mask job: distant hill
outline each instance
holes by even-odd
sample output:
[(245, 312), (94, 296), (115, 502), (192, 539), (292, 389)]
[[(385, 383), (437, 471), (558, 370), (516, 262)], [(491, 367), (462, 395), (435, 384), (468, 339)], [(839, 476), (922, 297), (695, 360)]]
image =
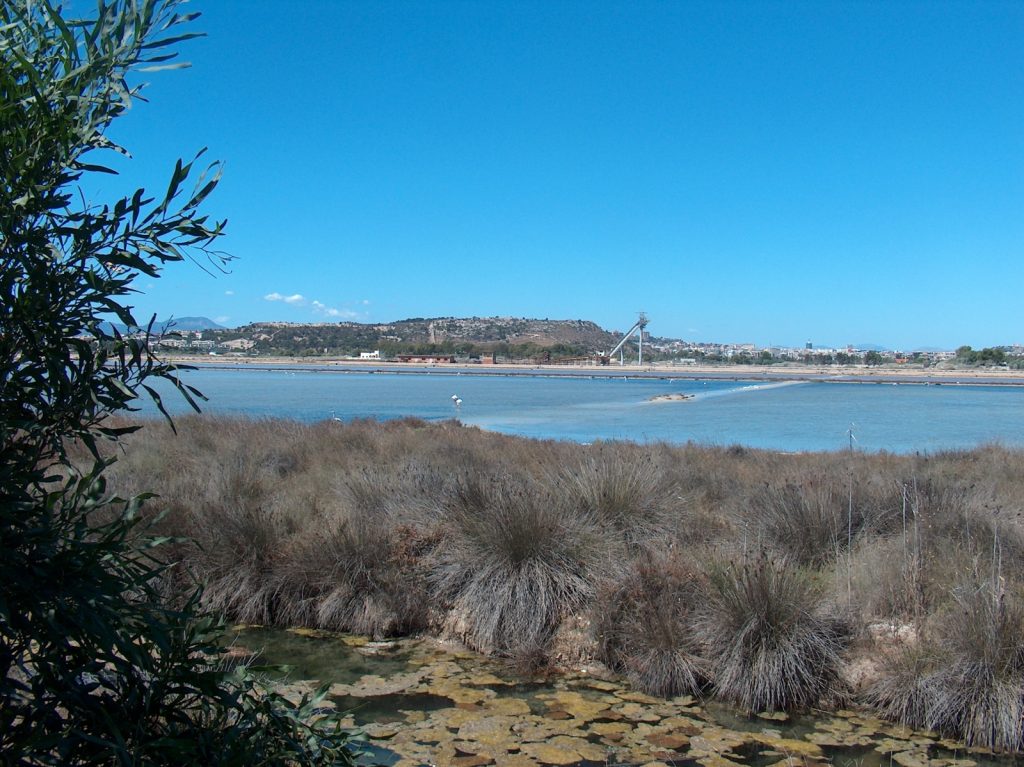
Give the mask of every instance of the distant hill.
[(222, 330), (225, 328), (206, 317), (196, 316), (188, 316), (184, 317), (176, 317), (165, 320), (157, 320), (154, 324), (154, 330), (158, 329), (162, 332), (170, 332), (174, 331), (189, 332), (211, 330)]
[(882, 345), (871, 343), (864, 343), (860, 344), (854, 344), (853, 348), (864, 351), (876, 351), (878, 352), (889, 351), (889, 349)]
[[(175, 317), (164, 320), (157, 319), (153, 324), (153, 333), (158, 335), (173, 332), (189, 332), (213, 330), (224, 330), (224, 327), (205, 317), (187, 316), (189, 317)], [(122, 334), (127, 330), (126, 326), (120, 323), (104, 323), (104, 329), (109, 333), (113, 328)], [(136, 330), (141, 328), (131, 328)]]
[(388, 323), (367, 324), (354, 322), (312, 323), (261, 322), (214, 333), (225, 341), (241, 339), (252, 342), (254, 350), (265, 353), (306, 354), (326, 352), (348, 354), (379, 349), (393, 353), (427, 350), (461, 353), (504, 353), (505, 347), (515, 347), (518, 354), (529, 355), (550, 350), (561, 355), (586, 355), (608, 350), (617, 343), (619, 337), (592, 322), (583, 320), (528, 319), (507, 317), (476, 317), (466, 318), (440, 317), (436, 318), (414, 318)]

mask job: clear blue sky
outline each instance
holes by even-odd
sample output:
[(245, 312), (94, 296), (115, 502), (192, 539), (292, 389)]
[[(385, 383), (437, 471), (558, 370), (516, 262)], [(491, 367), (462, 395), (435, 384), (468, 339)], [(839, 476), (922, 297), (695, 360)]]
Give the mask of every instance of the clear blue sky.
[(194, 0), (188, 7), (204, 14), (193, 26), (209, 36), (181, 47), (192, 69), (148, 75), (147, 97), (112, 132), (135, 156), (120, 178), (101, 181), (104, 194), (137, 184), (160, 191), (176, 158), (205, 147), (225, 162), (225, 178), (206, 210), (230, 221), (222, 246), (238, 258), (230, 274), (212, 278), (187, 265), (172, 266), (158, 281), (142, 280), (139, 314), (205, 315), (231, 326), (260, 320), (380, 322), (419, 316), (505, 315), (594, 320), (606, 328), (626, 330), (639, 310), (648, 311), (651, 334), (698, 340), (817, 345), (878, 343), (895, 348), (981, 346), (1024, 341), (1024, 2), (391, 2)]

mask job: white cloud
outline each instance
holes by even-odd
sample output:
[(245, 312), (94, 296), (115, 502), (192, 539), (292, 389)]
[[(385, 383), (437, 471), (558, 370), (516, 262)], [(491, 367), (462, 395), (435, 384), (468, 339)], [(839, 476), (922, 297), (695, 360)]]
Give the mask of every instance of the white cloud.
[(226, 290), (224, 294), (226, 296), (231, 296), (235, 295), (235, 292), (232, 290)]
[(217, 324), (224, 325), (230, 320), (230, 316), (222, 315), (214, 318), (214, 320)]
[(370, 305), (371, 301), (367, 299), (363, 299), (360, 303), (365, 306), (366, 306)]
[(346, 309), (340, 309), (329, 307), (318, 300), (314, 300), (311, 305), (315, 313), (323, 316), (335, 318), (341, 317), (346, 318), (353, 318), (357, 316), (357, 313)]
[[(272, 302), (281, 302), (293, 306), (308, 306), (314, 314), (321, 317), (351, 319), (359, 317), (359, 313), (349, 309), (332, 307), (317, 299), (309, 300), (301, 294), (286, 295), (276, 291), (264, 295), (264, 300)], [(360, 304), (367, 305), (370, 301), (363, 300)]]
[(264, 296), (265, 300), (273, 302), (281, 301), (287, 304), (300, 306), (306, 303), (305, 297), (300, 294), (284, 295), (277, 292), (273, 292)]

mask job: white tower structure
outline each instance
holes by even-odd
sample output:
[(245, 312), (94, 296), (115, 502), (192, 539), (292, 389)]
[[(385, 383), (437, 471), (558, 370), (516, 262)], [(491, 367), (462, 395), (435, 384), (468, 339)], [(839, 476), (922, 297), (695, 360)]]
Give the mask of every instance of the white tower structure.
[(608, 357), (610, 358), (614, 356), (616, 352), (620, 352), (620, 365), (624, 364), (624, 355), (623, 348), (625, 344), (635, 332), (638, 333), (639, 341), (638, 365), (642, 365), (642, 352), (643, 334), (648, 322), (648, 318), (644, 312), (639, 312), (638, 319), (630, 329), (613, 349), (609, 352)]

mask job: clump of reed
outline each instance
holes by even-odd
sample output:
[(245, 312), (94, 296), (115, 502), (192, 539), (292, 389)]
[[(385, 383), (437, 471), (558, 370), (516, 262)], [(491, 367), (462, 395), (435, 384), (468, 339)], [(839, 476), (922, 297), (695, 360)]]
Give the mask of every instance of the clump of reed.
[(1024, 607), (1019, 594), (1007, 592), (999, 578), (993, 580), (968, 582), (955, 589), (951, 603), (933, 622), (932, 634), (920, 645), (902, 650), (889, 659), (887, 673), (869, 691), (868, 700), (887, 717), (911, 726), (937, 730), (961, 739), (968, 744), (997, 750), (1018, 751), (1024, 746)]
[(707, 606), (698, 627), (700, 638), (708, 653), (717, 696), (751, 711), (802, 709), (818, 704), (822, 699), (842, 694), (840, 671), (847, 633), (844, 621), (826, 611), (820, 589), (808, 573), (783, 560), (775, 560), (763, 554), (739, 564), (720, 564), (711, 570)]
[(819, 469), (810, 458), (808, 461), (788, 466), (755, 489), (743, 501), (739, 514), (744, 529), (755, 545), (766, 546), (802, 566), (821, 567), (841, 556), (866, 535), (886, 535), (897, 529), (899, 516), (895, 484), (879, 483), (872, 478), (855, 476), (852, 467), (835, 467), (831, 471)]
[(670, 697), (686, 694), (701, 694), (710, 683), (710, 671), (703, 645), (695, 629), (696, 615), (706, 596), (707, 580), (677, 549), (659, 548), (639, 553), (620, 574), (607, 580), (602, 586), (594, 604), (593, 625), (598, 641), (599, 656), (609, 667), (626, 675), (635, 687), (649, 694)]
[(202, 495), (189, 510), (183, 526), (185, 534), (196, 543), (187, 555), (188, 568), (204, 586), (203, 601), (208, 608), (223, 612), (239, 622), (260, 624), (272, 622), (277, 608), (282, 555), (296, 529), (295, 510), (275, 505), (273, 489), (258, 466), (243, 455), (235, 455), (214, 468)]
[(789, 482), (780, 485), (775, 483), (765, 485), (754, 493), (750, 500), (750, 516), (764, 533), (768, 543), (802, 565), (821, 565), (834, 556), (841, 546), (845, 546), (848, 534), (843, 506), (845, 499), (841, 499), (833, 485), (811, 481), (799, 485)]
[(510, 655), (535, 653), (546, 646), (562, 618), (585, 607), (593, 596), (591, 565), (597, 561), (602, 546), (594, 522), (549, 487), (505, 472), (486, 477), (465, 478), (453, 492), (440, 529), (442, 538), (432, 569), (432, 580), (449, 604), (454, 614), (465, 626), (465, 639), (475, 648)]
[(415, 512), (416, 497), (378, 471), (367, 471), (345, 478), (333, 508), (320, 515), (290, 551), (283, 575), (286, 586), (280, 617), (284, 622), (369, 635), (378, 638), (414, 632), (426, 626), (431, 603), (420, 563), (433, 544), (430, 529)]
[(578, 460), (562, 471), (558, 484), (578, 502), (582, 510), (604, 529), (607, 536), (622, 540), (630, 547), (665, 537), (671, 529), (673, 514), (681, 505), (679, 490), (669, 476), (652, 458), (650, 451), (600, 445), (586, 450)]
[(932, 477), (894, 481), (894, 511), (887, 531), (866, 536), (849, 562), (855, 587), (853, 597), (866, 618), (885, 616), (894, 620), (920, 622), (946, 604), (952, 589), (980, 568), (989, 569), (1002, 565), (1009, 571), (1019, 572), (1024, 565), (1024, 539), (1018, 516), (999, 509), (986, 509), (978, 504), (967, 488)]

